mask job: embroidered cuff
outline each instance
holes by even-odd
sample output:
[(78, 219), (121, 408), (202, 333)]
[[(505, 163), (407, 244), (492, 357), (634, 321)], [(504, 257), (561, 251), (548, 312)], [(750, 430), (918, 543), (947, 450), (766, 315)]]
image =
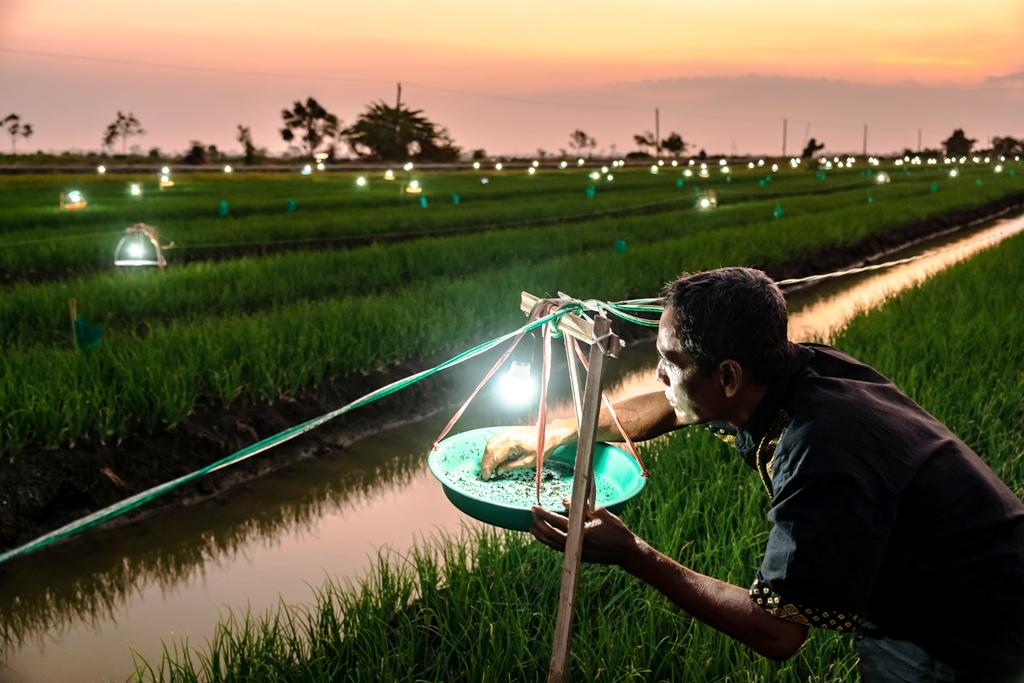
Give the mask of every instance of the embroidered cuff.
[(860, 615), (844, 612), (806, 607), (785, 601), (764, 582), (758, 576), (749, 590), (750, 598), (754, 603), (774, 616), (796, 623), (815, 627), (847, 632), (858, 630), (864, 620)]

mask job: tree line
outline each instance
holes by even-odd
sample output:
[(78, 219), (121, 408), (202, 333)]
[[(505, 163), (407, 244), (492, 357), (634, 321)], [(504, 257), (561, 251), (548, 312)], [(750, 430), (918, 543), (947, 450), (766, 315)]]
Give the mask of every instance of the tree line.
[[(334, 159), (342, 145), (346, 145), (357, 157), (370, 161), (410, 160), (436, 162), (453, 162), (462, 156), (462, 148), (456, 145), (447, 128), (427, 118), (421, 110), (411, 108), (402, 102), (400, 96), (393, 106), (381, 100), (370, 103), (351, 125), (345, 127), (337, 115), (329, 111), (312, 96), (293, 102), (292, 107), (281, 110), (282, 126), (278, 133), (294, 152), (308, 158), (321, 155), (328, 160)], [(632, 136), (638, 150), (627, 153), (627, 158), (651, 158), (650, 149), (659, 157), (663, 151), (673, 157), (682, 156), (692, 145), (675, 130), (660, 141), (649, 130)], [(134, 113), (118, 111), (101, 136), (104, 151), (113, 151), (120, 140), (121, 155), (127, 155), (129, 140), (147, 133)], [(958, 127), (942, 144), (942, 149), (923, 150), (918, 153), (961, 157), (971, 153), (977, 142)], [(14, 112), (0, 120), (0, 125), (10, 137), (12, 156), (17, 154), (17, 142), (33, 136), (34, 128)], [(237, 124), (235, 138), (242, 147), (245, 165), (251, 165), (267, 154), (266, 149), (255, 146), (249, 125)], [(199, 164), (215, 161), (223, 156), (216, 146), (193, 140), (183, 162)], [(598, 142), (582, 129), (575, 129), (569, 134), (568, 147), (574, 155), (593, 156)], [(1024, 155), (1024, 141), (1010, 136), (992, 138), (990, 152), (999, 155)], [(810, 137), (801, 153), (801, 158), (811, 158), (825, 147), (825, 143)], [(488, 157), (484, 149), (475, 149), (468, 154), (474, 160)], [(147, 155), (151, 158), (161, 158), (159, 148), (152, 148)], [(708, 156), (702, 148), (696, 156), (702, 159)], [(540, 148), (537, 155), (544, 159), (548, 153)], [(561, 157), (570, 156), (565, 149), (559, 149)], [(908, 149), (905, 154), (915, 153)]]

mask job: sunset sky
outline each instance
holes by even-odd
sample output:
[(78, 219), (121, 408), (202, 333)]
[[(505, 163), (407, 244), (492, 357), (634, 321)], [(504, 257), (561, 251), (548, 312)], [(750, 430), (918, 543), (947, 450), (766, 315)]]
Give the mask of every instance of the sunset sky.
[(881, 153), (915, 146), (919, 127), (924, 144), (934, 146), (956, 126), (985, 143), (990, 135), (1024, 135), (1024, 0), (1000, 0), (830, 3), (825, 1), (757, 2), (578, 1), (501, 3), (385, 0), (369, 3), (178, 0), (142, 4), (125, 0), (0, 0), (0, 117), (13, 110), (35, 126), (36, 135), (19, 149), (98, 149), (102, 131), (119, 109), (134, 112), (148, 132), (136, 144), (181, 152), (193, 138), (235, 151), (235, 124), (251, 125), (257, 144), (280, 152), (280, 109), (311, 94), (348, 124), (373, 99), (394, 100), (396, 81), (403, 82), (403, 100), (449, 128), (458, 145), (495, 152), (530, 154), (541, 147), (557, 154), (574, 128), (584, 128), (607, 153), (631, 151), (633, 134), (654, 127), (654, 107), (660, 107), (662, 137), (672, 130), (712, 153), (780, 153), (782, 118), (789, 118), (788, 152), (796, 152), (807, 136), (824, 139), (830, 151), (860, 151), (864, 123), (869, 125), (869, 151)]

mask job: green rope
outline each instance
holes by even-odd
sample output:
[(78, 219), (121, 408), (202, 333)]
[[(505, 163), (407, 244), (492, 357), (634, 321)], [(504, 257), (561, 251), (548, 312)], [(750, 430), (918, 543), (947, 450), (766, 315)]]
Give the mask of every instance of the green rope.
[(446, 369), (483, 353), (519, 334), (528, 332), (555, 320), (574, 309), (562, 309), (532, 321), (517, 329), (466, 350), (435, 366), (389, 384), (359, 398), (340, 408), (271, 436), (223, 458), (209, 465), (173, 480), (158, 485), (67, 524), (18, 547), (0, 554), (0, 564), (16, 557), (30, 553), (72, 536), (127, 513), (160, 496), (189, 482), (257, 455), (275, 446), (304, 434), (341, 415), (385, 397)]

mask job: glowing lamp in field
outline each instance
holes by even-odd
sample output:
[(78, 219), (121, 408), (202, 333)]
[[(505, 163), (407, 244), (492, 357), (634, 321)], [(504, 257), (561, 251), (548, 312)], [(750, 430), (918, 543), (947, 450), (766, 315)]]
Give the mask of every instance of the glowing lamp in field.
[(875, 177), (876, 183), (880, 185), (885, 184), (889, 184), (891, 181), (889, 175), (883, 172), (879, 172)]
[(727, 174), (731, 173), (731, 171), (730, 167), (726, 166), (720, 166), (720, 172), (723, 174)]
[(486, 185), (489, 184), (489, 180), (487, 177), (483, 177), (479, 180), (482, 185)]
[(316, 170), (320, 171), (324, 171), (326, 168), (325, 164), (322, 162), (318, 162), (316, 165)]
[(168, 247), (159, 245), (159, 229), (145, 224), (139, 223), (128, 227), (116, 248), (114, 265), (120, 267), (131, 267), (154, 266), (162, 268), (166, 266), (166, 262), (163, 251)]
[(896, 167), (902, 166), (904, 162), (903, 161), (902, 159), (896, 159), (894, 163)]
[(479, 161), (474, 161), (476, 162), (473, 162), (472, 166), (474, 170), (479, 170), (481, 166)]
[(671, 166), (673, 167), (677, 167), (678, 165), (678, 161), (676, 160), (672, 160), (671, 162)]
[(413, 171), (414, 167), (414, 166), (413, 162), (406, 162), (403, 166), (403, 170), (407, 172)]
[(577, 161), (577, 165), (579, 166), (583, 166), (585, 164), (585, 160), (583, 158), (579, 158)]
[(496, 171), (500, 171), (503, 169), (503, 165), (501, 162), (497, 162), (494, 167)]
[(1002, 164), (996, 164), (993, 170), (994, 170), (995, 173), (1000, 173), (1004, 170)]
[(87, 202), (81, 192), (77, 190), (71, 190), (66, 192), (62, 192), (60, 196), (60, 207), (64, 210), (79, 210), (87, 207)]
[(539, 161), (535, 160), (533, 160), (531, 165), (535, 168), (539, 167)]
[(706, 168), (702, 168), (699, 172), (699, 177), (704, 178), (708, 178), (709, 176), (709, 172)]
[(536, 172), (536, 168), (532, 166), (528, 168), (528, 174), (532, 176), (533, 174), (534, 176)]
[(759, 159), (757, 162), (757, 167), (763, 167), (765, 162), (764, 163), (764, 159)]
[(567, 168), (568, 164), (568, 162), (563, 160), (563, 161), (560, 162), (559, 167), (560, 169), (564, 169)]
[(600, 180), (601, 176), (600, 172), (594, 171), (589, 174), (590, 179), (595, 181)]
[(655, 175), (659, 173), (659, 167), (656, 165), (651, 165), (649, 171), (651, 174), (655, 174)]
[(688, 164), (688, 166), (692, 166), (696, 164), (695, 163), (694, 159), (689, 159)]
[(307, 164), (302, 167), (301, 172), (302, 175), (307, 176), (312, 174), (312, 166), (309, 164)]
[(607, 166), (602, 166), (601, 169), (601, 173), (603, 174), (607, 174), (609, 171), (609, 167)]
[(325, 162), (329, 155), (325, 152), (319, 152), (313, 155), (316, 162)]
[(138, 197), (142, 196), (142, 189), (141, 184), (137, 183), (131, 183), (129, 186), (129, 195), (133, 197)]
[(771, 171), (774, 173), (778, 172), (779, 168), (778, 164), (774, 163), (773, 163), (771, 167)]
[(99, 175), (103, 175), (105, 174), (107, 169), (104, 165), (99, 165), (96, 170)]
[(752, 161), (747, 164), (748, 169), (754, 169), (755, 167), (754, 161), (753, 163)]
[(231, 165), (225, 165), (223, 169), (224, 174), (229, 174), (233, 172), (233, 169)]
[(405, 192), (411, 194), (422, 194), (422, 188), (418, 180), (413, 180), (409, 181), (405, 188)]
[(614, 181), (614, 175), (612, 174), (607, 174), (605, 179), (606, 179), (607, 182), (611, 182)]
[(714, 191), (710, 191), (701, 197), (700, 198), (697, 203), (698, 209), (707, 210), (717, 207), (717, 195)]
[(499, 392), (502, 399), (508, 406), (525, 406), (534, 396), (536, 389), (535, 384), (531, 377), (530, 371), (531, 367), (529, 363), (513, 361), (507, 373), (502, 376), (499, 382)]
[(690, 169), (685, 169), (683, 172), (683, 176), (686, 177), (692, 177), (693, 173)]
[(983, 158), (983, 163), (987, 163), (986, 164), (990, 163), (990, 158), (986, 156), (986, 157)]
[(959, 170), (955, 168), (954, 168), (949, 171), (949, 177), (952, 178), (957, 178), (959, 174)]
[(394, 171), (391, 169), (387, 169), (384, 175), (384, 179), (387, 181), (393, 181), (395, 178)]
[(161, 190), (169, 188), (174, 186), (175, 184), (168, 174), (161, 174), (159, 181), (159, 187)]
[(356, 186), (361, 188), (366, 187), (368, 183), (367, 179), (363, 176), (358, 176), (355, 181)]
[(167, 166), (163, 166), (160, 171), (161, 174), (165, 175), (169, 175), (171, 172), (170, 168)]
[(664, 160), (659, 160), (657, 165), (660, 166), (664, 166)]

